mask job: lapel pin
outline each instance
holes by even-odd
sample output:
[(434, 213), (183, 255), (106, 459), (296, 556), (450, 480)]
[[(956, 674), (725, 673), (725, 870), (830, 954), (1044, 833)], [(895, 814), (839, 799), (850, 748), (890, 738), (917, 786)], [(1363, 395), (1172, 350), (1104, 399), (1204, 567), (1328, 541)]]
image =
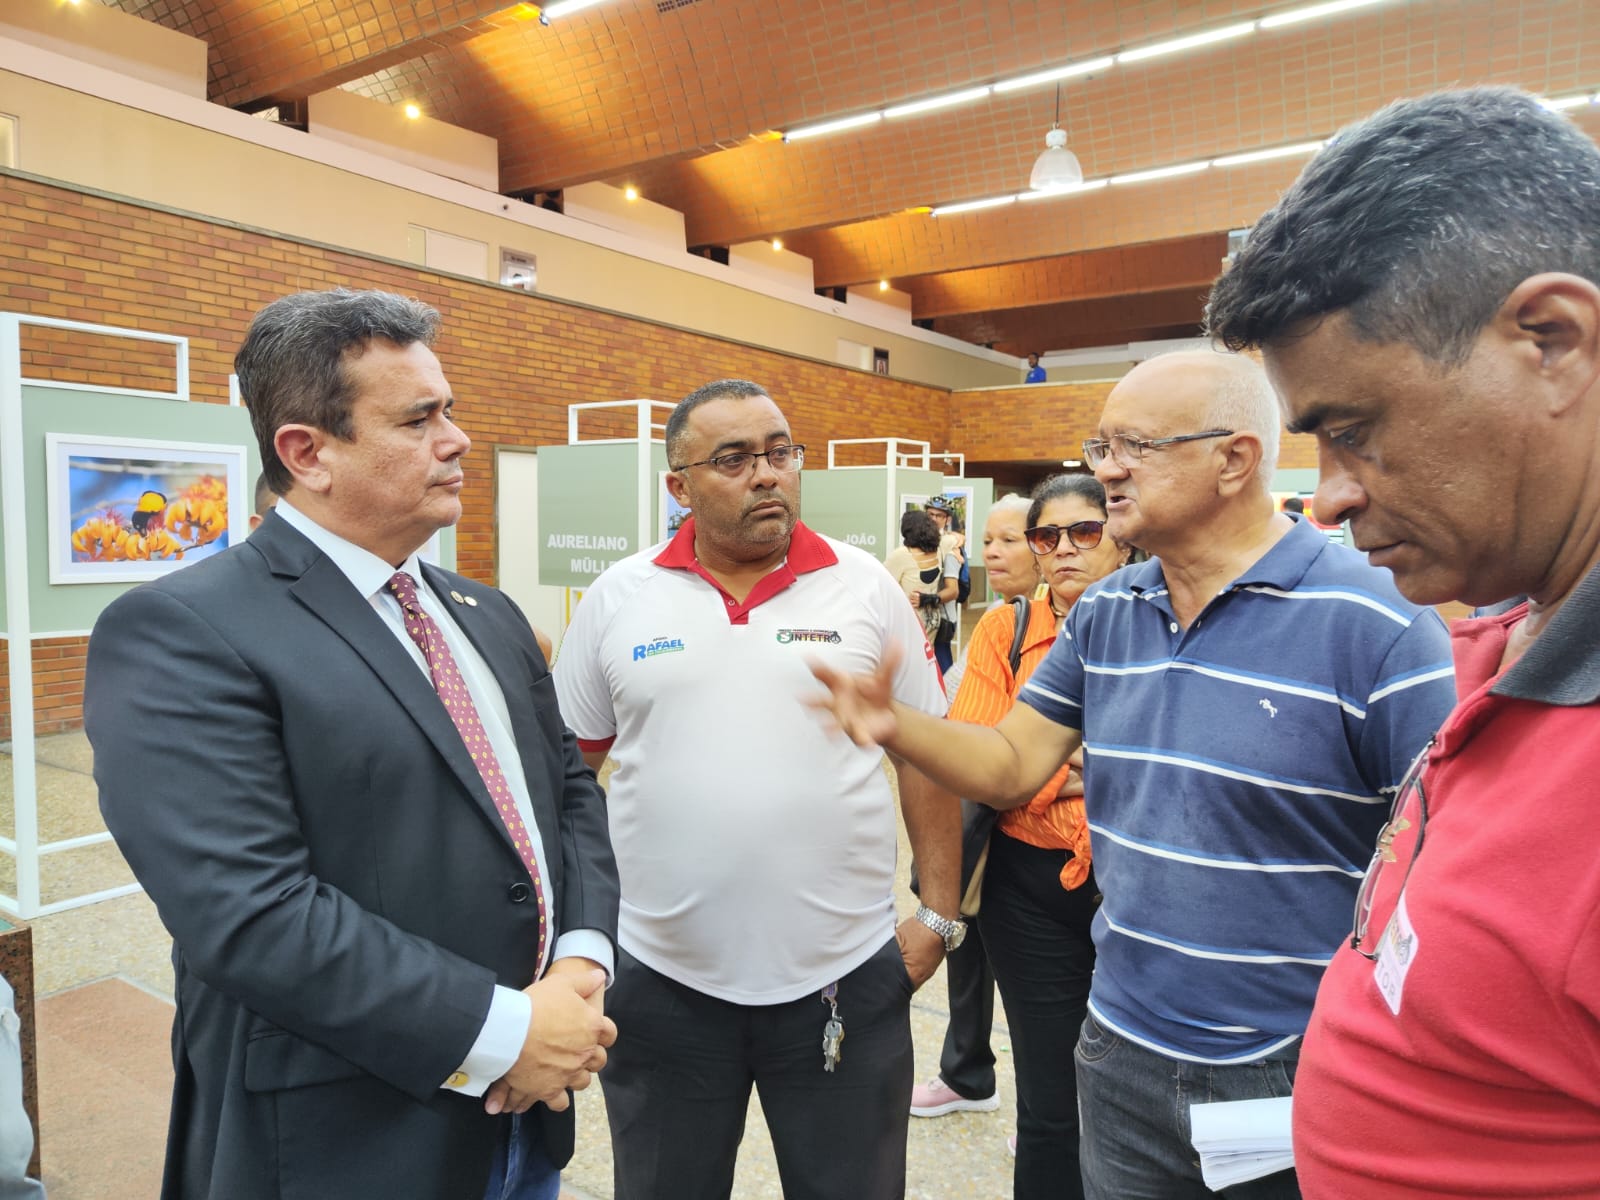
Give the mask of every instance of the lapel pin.
[(465, 604), (472, 607), (476, 607), (478, 605), (478, 601), (473, 597), (469, 595), (464, 598)]
[(464, 598), (460, 592), (452, 590), (449, 594), (453, 601), (459, 604), (464, 603)]

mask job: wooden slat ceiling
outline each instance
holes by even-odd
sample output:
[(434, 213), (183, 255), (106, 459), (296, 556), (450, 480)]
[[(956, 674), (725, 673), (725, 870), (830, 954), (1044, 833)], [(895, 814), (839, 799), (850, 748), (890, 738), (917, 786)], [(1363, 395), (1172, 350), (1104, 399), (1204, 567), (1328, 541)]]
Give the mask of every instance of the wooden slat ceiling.
[[(595, 180), (638, 187), (645, 197), (683, 212), (691, 245), (724, 245), (772, 238), (813, 259), (818, 288), (888, 282), (913, 296), (913, 316), (955, 336), (1018, 354), (1193, 333), (1230, 229), (1248, 226), (1294, 177), (1304, 160), (1288, 159), (952, 216), (929, 217), (926, 207), (1022, 190), (1056, 112), (1053, 85), (993, 95), (976, 103), (789, 144), (772, 133), (1284, 11), (1296, 4), (1209, 0), (1078, 0), (1008, 3), (967, 0), (617, 0), (541, 25), (536, 6), (495, 0), (104, 0), (108, 4), (209, 42), (211, 99), (250, 110), (340, 86), (389, 103), (416, 102), (430, 116), (498, 139), (502, 191), (524, 195)], [(1588, 0), (1391, 0), (1373, 6), (1068, 81), (1061, 89), (1061, 124), (1090, 179), (1321, 138), (1390, 100), (1463, 83), (1507, 83), (1555, 96), (1600, 86), (1600, 25)], [(1576, 118), (1600, 134), (1600, 116)]]

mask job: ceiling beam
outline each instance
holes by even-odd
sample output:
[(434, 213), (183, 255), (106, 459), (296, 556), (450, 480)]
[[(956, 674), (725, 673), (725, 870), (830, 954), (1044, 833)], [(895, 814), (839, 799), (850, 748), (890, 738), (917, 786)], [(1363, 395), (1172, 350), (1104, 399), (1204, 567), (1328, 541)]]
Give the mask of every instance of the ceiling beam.
[(1188, 238), (1109, 248), (1079, 253), (895, 280), (894, 287), (912, 297), (912, 312), (919, 319), (1001, 309), (1023, 308), (1059, 302), (1184, 289), (1207, 290), (1217, 276), (1226, 247), (1226, 233), (1210, 233)]
[(1078, 300), (1021, 308), (1002, 309), (937, 318), (933, 322), (934, 331), (1017, 354), (1052, 351), (1151, 339), (1151, 331), (1180, 330), (1177, 334), (1162, 333), (1158, 336), (1193, 336), (1198, 329), (1210, 284), (1152, 293)]

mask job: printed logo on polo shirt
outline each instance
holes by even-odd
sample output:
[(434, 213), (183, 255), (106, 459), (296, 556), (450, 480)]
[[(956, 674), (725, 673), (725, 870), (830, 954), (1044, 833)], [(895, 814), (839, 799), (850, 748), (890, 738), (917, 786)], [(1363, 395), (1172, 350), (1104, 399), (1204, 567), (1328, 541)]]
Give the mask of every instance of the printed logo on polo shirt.
[(632, 659), (636, 662), (663, 654), (680, 652), (686, 649), (682, 638), (672, 638), (658, 637), (647, 643), (635, 645), (632, 652)]
[(781, 645), (795, 642), (837, 644), (842, 642), (842, 635), (835, 630), (795, 629), (779, 629), (776, 633), (776, 639)]

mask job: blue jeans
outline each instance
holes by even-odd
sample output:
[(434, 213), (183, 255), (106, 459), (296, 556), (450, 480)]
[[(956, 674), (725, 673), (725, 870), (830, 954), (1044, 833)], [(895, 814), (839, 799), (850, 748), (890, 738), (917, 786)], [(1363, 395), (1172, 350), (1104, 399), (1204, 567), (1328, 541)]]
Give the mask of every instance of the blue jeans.
[[(1198, 1155), (1190, 1141), (1189, 1105), (1199, 1103), (1290, 1096), (1296, 1065), (1292, 1058), (1271, 1058), (1227, 1066), (1171, 1060), (1124, 1039), (1100, 1025), (1091, 1014), (1085, 1019), (1075, 1054), (1082, 1121), (1081, 1158), (1086, 1200), (1204, 1200), (1215, 1195), (1202, 1181)], [(1295, 1173), (1290, 1169), (1230, 1188), (1219, 1194), (1234, 1200), (1298, 1200), (1300, 1194)]]
[(527, 1130), (524, 1116), (513, 1114), (502, 1120), (501, 1131), (484, 1200), (557, 1200), (560, 1190), (560, 1172), (550, 1161), (537, 1130)]

